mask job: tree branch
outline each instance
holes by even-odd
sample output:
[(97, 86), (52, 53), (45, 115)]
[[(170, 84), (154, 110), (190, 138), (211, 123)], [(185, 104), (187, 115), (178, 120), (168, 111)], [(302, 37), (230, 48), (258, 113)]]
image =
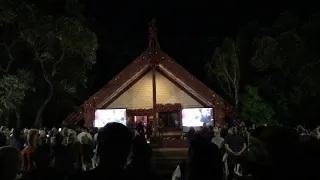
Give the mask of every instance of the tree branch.
[(9, 60), (8, 65), (7, 63), (5, 70), (4, 68), (0, 68), (0, 72), (1, 71), (6, 74), (8, 74), (10, 70), (12, 65), (15, 60), (12, 54), (11, 53), (12, 46), (13, 48), (16, 43), (16, 39), (15, 42), (14, 40), (10, 46), (5, 45), (7, 44), (5, 43), (0, 44), (3, 46), (7, 53), (9, 58)]
[(228, 89), (228, 90), (224, 87), (223, 86), (221, 83), (221, 78), (220, 80), (217, 74), (216, 77), (223, 91), (225, 91), (225, 92), (231, 99), (235, 99), (234, 98), (231, 86), (231, 82), (233, 82), (233, 80), (230, 75), (226, 66), (225, 61), (226, 57), (224, 53), (223, 52), (221, 56), (220, 56), (218, 61), (221, 63), (218, 65), (224, 72), (225, 73), (222, 73), (224, 77), (226, 85)]
[(52, 75), (51, 73), (52, 77), (56, 74), (57, 70), (57, 66), (62, 62), (65, 56), (65, 48), (62, 48), (62, 53), (58, 61), (53, 64)]
[(221, 84), (221, 81), (218, 76), (216, 76), (217, 80), (218, 81), (221, 88), (229, 97), (233, 99), (232, 93), (231, 90), (230, 83), (227, 81), (226, 83), (228, 87), (229, 91)]
[(223, 62), (219, 65), (223, 67), (222, 68), (224, 71), (224, 73), (229, 80), (232, 81), (233, 81), (233, 80), (230, 75), (226, 66), (227, 66), (224, 62), (226, 58), (223, 52), (222, 59), (221, 57), (220, 62)]
[[(39, 59), (40, 62), (43, 75), (44, 78), (46, 82), (49, 86), (50, 90), (48, 95), (44, 102), (38, 110), (37, 112), (36, 119), (34, 123), (35, 128), (36, 127), (40, 125), (41, 125), (42, 115), (43, 111), (52, 98), (54, 93), (54, 86), (50, 79), (45, 70), (45, 68), (43, 60)], [(38, 54), (37, 56), (39, 57)]]
[(230, 83), (231, 85), (230, 81), (225, 73), (224, 74), (224, 78), (228, 88), (228, 92), (231, 96), (232, 92), (231, 86)]
[(49, 77), (47, 73), (46, 72), (43, 60), (39, 59), (39, 60), (41, 67), (42, 73), (45, 80), (48, 84), (50, 87), (51, 81), (49, 79)]
[(320, 60), (317, 60), (317, 61), (306, 64), (302, 66), (297, 74), (299, 77), (303, 71), (308, 68), (316, 65), (320, 64)]
[(240, 68), (238, 56), (236, 49), (236, 47), (234, 45), (233, 43), (233, 48), (235, 60), (235, 72), (239, 83), (240, 77)]

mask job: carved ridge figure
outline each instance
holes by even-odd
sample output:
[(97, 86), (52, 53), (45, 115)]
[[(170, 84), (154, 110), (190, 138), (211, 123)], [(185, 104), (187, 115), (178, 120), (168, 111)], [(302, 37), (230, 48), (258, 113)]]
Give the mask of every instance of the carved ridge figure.
[(158, 40), (157, 38), (158, 34), (156, 24), (156, 20), (154, 19), (152, 19), (150, 23), (149, 21), (149, 47), (156, 45), (158, 45)]

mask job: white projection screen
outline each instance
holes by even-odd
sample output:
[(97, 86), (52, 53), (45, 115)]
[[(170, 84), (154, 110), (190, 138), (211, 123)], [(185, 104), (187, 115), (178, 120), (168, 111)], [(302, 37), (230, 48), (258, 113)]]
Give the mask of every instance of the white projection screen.
[(127, 125), (127, 120), (126, 109), (97, 109), (95, 110), (94, 127), (100, 128), (103, 127), (108, 123), (113, 122), (123, 123), (121, 124)]
[(213, 108), (185, 108), (183, 109), (182, 110), (182, 122), (183, 130), (184, 132), (188, 131), (190, 127), (194, 127), (195, 129), (199, 129), (205, 123), (207, 126), (214, 125), (214, 117)]

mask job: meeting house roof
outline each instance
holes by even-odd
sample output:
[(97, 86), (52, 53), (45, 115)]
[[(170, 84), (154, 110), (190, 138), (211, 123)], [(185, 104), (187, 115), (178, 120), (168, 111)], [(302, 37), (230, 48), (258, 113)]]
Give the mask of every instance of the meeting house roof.
[(149, 44), (147, 49), (138, 57), (126, 67), (117, 75), (98, 91), (89, 98), (85, 102), (79, 109), (68, 116), (65, 120), (67, 122), (73, 121), (78, 121), (84, 118), (84, 106), (90, 106), (96, 109), (106, 107), (129, 88), (132, 86), (148, 72), (150, 71), (155, 63), (158, 71), (172, 82), (205, 107), (212, 107), (221, 106), (225, 107), (223, 99), (179, 64), (164, 52), (161, 50), (157, 36), (157, 29), (155, 25), (155, 20), (152, 20), (149, 24)]

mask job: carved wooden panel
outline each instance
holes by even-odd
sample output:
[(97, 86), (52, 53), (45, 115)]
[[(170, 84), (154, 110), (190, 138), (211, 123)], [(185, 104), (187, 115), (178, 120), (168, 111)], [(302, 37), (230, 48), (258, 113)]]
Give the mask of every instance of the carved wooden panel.
[(152, 115), (153, 111), (153, 109), (128, 109), (127, 111), (127, 115), (130, 116), (148, 116)]
[(158, 112), (177, 112), (181, 111), (182, 107), (180, 103), (175, 103), (177, 104), (158, 104), (156, 105), (157, 111)]

